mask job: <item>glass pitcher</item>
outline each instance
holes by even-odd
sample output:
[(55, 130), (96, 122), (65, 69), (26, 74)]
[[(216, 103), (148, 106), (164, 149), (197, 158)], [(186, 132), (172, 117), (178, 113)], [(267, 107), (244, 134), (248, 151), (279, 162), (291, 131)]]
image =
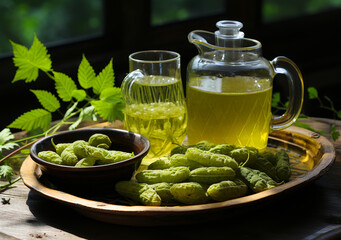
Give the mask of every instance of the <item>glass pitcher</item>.
[[(299, 69), (291, 60), (285, 57), (277, 57), (270, 62), (262, 57), (261, 43), (255, 39), (244, 38), (244, 33), (240, 31), (242, 23), (236, 21), (222, 20), (215, 25), (220, 29), (214, 33), (198, 30), (190, 32), (188, 36), (189, 42), (194, 44), (200, 53), (188, 63), (186, 90), (188, 117), (188, 124), (187, 131), (189, 144), (194, 144), (202, 140), (207, 140), (216, 143), (226, 143), (238, 145), (255, 147), (261, 150), (266, 148), (269, 131), (284, 129), (288, 127), (299, 117), (303, 102), (303, 80)], [(277, 74), (284, 74), (288, 80), (289, 90), (289, 104), (285, 113), (281, 116), (272, 116), (271, 110), (273, 78)]]
[(182, 84), (180, 69), (180, 55), (175, 52), (159, 50), (152, 51), (143, 51), (134, 53), (129, 56), (129, 73), (124, 79), (121, 86), (123, 98), (125, 102), (124, 119), (125, 128), (130, 131), (139, 133), (145, 136), (150, 142), (151, 146), (148, 154), (143, 160), (142, 165), (147, 165), (159, 158), (169, 153), (171, 149), (182, 143), (186, 134), (187, 117), (186, 104)]

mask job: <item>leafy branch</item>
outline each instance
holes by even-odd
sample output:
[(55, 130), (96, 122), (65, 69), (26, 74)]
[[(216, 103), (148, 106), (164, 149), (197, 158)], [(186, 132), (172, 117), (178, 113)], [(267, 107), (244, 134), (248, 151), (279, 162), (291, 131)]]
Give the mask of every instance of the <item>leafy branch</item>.
[(313, 87), (309, 87), (307, 90), (309, 95), (309, 99), (315, 99), (319, 102), (320, 108), (328, 110), (332, 112), (334, 116), (334, 118), (339, 117), (337, 118), (341, 119), (341, 110), (337, 110), (335, 109), (333, 101), (327, 96), (324, 96), (324, 97), (327, 101), (329, 104), (329, 106), (325, 105), (319, 96), (318, 93), (317, 89)]
[[(11, 150), (20, 146), (19, 143), (28, 143), (19, 149), (29, 148), (33, 141), (40, 137), (52, 134), (59, 130), (61, 126), (68, 125), (68, 130), (74, 130), (83, 120), (97, 120), (98, 116), (107, 121), (123, 120), (123, 113), (124, 103), (121, 93), (121, 89), (115, 86), (115, 79), (113, 67), (113, 59), (110, 60), (108, 64), (100, 73), (96, 74), (93, 68), (83, 54), (77, 73), (77, 82), (62, 72), (55, 71), (52, 67), (52, 62), (46, 47), (40, 42), (35, 34), (31, 48), (10, 41), (13, 49), (13, 61), (17, 69), (12, 83), (19, 81), (24, 81), (28, 83), (36, 81), (39, 76), (40, 72), (44, 73), (53, 81), (57, 95), (46, 90), (34, 89), (30, 89), (41, 105), (41, 107), (26, 112), (21, 115), (0, 132), (0, 179), (6, 179), (10, 183), (0, 186), (0, 190), (8, 187), (15, 181), (11, 181), (14, 172), (8, 160), (12, 155), (4, 156), (2, 150)], [(14, 135), (11, 133), (10, 128), (19, 129), (28, 132), (31, 136), (27, 138), (19, 140), (14, 140)], [(58, 112), (62, 115), (56, 123), (52, 125), (52, 113)], [(65, 114), (61, 112), (62, 103), (68, 105)]]
[[(325, 104), (319, 96), (317, 89), (314, 87), (311, 87), (307, 88), (308, 98), (311, 100), (317, 100), (321, 109), (325, 109), (331, 112), (332, 112), (333, 116), (334, 119), (338, 118), (341, 119), (341, 110), (337, 110), (334, 105), (333, 101), (328, 97), (324, 95), (324, 99), (327, 101), (328, 105)], [(299, 127), (305, 128), (312, 131), (322, 134), (328, 135), (335, 141), (340, 137), (340, 133), (336, 130), (336, 125), (332, 124), (329, 133), (325, 133), (324, 131), (320, 131), (315, 129), (309, 125), (301, 121), (307, 119), (307, 117), (303, 114), (300, 115), (300, 116), (294, 124), (295, 125)], [(288, 101), (284, 103), (282, 101), (281, 103), (280, 93), (277, 92), (273, 94), (272, 105), (276, 112), (277, 111), (286, 109), (288, 105)]]

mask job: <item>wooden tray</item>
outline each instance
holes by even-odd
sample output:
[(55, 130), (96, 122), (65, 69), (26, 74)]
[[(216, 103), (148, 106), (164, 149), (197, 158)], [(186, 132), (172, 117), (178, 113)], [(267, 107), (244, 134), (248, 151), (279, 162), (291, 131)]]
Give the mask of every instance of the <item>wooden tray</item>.
[(158, 207), (150, 206), (131, 206), (115, 204), (111, 204), (104, 201), (92, 200), (84, 198), (54, 189), (46, 183), (37, 164), (29, 157), (23, 163), (20, 171), (24, 184), (32, 190), (47, 198), (64, 204), (79, 212), (85, 216), (98, 220), (110, 223), (116, 224), (138, 226), (151, 226), (195, 223), (234, 216), (252, 207), (269, 201), (273, 201), (277, 198), (309, 183), (326, 173), (334, 161), (335, 157), (335, 150), (332, 143), (324, 137), (310, 131), (296, 127), (291, 127), (286, 131), (281, 131), (273, 132), (269, 138), (268, 148), (275, 151), (278, 148), (284, 148), (289, 151), (293, 173), (289, 182), (269, 190), (235, 199), (222, 202), (197, 205), (183, 206), (162, 206)]

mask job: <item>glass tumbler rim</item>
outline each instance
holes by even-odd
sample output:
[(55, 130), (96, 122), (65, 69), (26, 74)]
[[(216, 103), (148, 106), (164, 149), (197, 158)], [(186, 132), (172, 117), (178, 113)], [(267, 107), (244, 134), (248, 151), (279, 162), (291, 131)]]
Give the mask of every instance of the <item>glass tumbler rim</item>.
[[(132, 61), (140, 63), (165, 63), (180, 60), (180, 54), (176, 52), (167, 50), (143, 50), (145, 51), (141, 51), (135, 52), (129, 55), (129, 60)], [(138, 58), (139, 54), (141, 56), (146, 56), (146, 54), (150, 55), (148, 59), (140, 57)], [(169, 55), (164, 58), (160, 59), (161, 54), (166, 55), (164, 54), (168, 54)], [(157, 57), (158, 55), (158, 59)]]

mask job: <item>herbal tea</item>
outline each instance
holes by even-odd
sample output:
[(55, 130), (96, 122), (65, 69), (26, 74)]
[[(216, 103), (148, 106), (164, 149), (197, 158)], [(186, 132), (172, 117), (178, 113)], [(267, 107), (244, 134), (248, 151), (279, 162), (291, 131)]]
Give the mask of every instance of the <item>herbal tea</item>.
[(187, 89), (188, 123), (187, 131), (189, 144), (194, 144), (202, 140), (208, 140), (217, 143), (227, 143), (246, 146), (252, 146), (262, 150), (266, 147), (270, 126), (271, 116), (272, 87), (270, 79), (264, 79), (236, 76), (238, 77), (227, 77), (221, 78), (203, 77), (190, 79)]
[(136, 104), (128, 104), (125, 109), (125, 127), (130, 131), (139, 133), (145, 136), (150, 142), (151, 146), (148, 154), (144, 160), (144, 165), (149, 159), (160, 157), (169, 153), (172, 148), (176, 146), (172, 144), (181, 144), (184, 139), (186, 134), (187, 118), (186, 108), (181, 81), (173, 78), (160, 76), (147, 76), (137, 80), (131, 90), (131, 94), (136, 101)]

